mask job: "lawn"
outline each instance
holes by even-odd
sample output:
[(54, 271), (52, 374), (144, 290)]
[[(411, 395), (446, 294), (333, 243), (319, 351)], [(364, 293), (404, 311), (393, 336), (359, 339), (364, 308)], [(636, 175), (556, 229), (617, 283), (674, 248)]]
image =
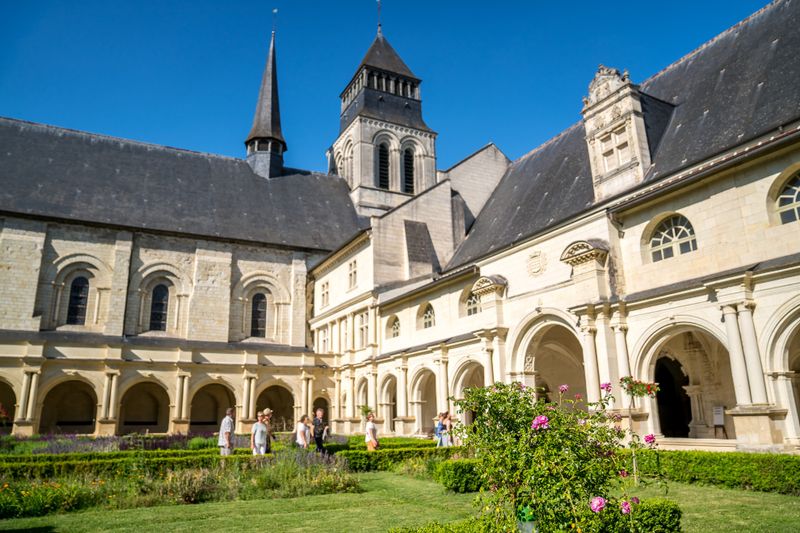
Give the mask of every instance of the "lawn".
[[(292, 499), (243, 501), (181, 506), (169, 506), (116, 511), (98, 510), (37, 518), (0, 521), (0, 530), (55, 531), (140, 531), (157, 523), (159, 533), (174, 531), (244, 530), (265, 530), (288, 532), (323, 530), (330, 532), (370, 531), (381, 532), (391, 527), (420, 525), (435, 520), (444, 522), (466, 517), (473, 512), (472, 502), (474, 495), (447, 494), (438, 484), (389, 473), (361, 474), (364, 494), (333, 494)], [(800, 531), (800, 498), (796, 497), (674, 483), (670, 483), (668, 497), (678, 502), (684, 512), (683, 524), (686, 532), (711, 532), (744, 531), (751, 532)], [(652, 486), (637, 492), (642, 497), (664, 496)]]

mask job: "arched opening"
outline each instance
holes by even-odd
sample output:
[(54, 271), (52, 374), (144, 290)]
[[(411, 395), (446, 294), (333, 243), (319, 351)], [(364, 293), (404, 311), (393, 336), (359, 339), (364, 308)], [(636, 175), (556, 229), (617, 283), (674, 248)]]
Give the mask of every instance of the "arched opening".
[(278, 385), (272, 385), (261, 392), (258, 397), (256, 403), (256, 410), (263, 410), (267, 407), (273, 411), (271, 422), (273, 431), (293, 431), (295, 419), (294, 406), (294, 398), (292, 392), (285, 387)]
[(163, 387), (155, 383), (146, 382), (137, 384), (128, 389), (123, 396), (120, 407), (118, 434), (123, 435), (131, 433), (164, 433), (168, 432), (169, 416), (169, 397)]
[[(457, 399), (463, 399), (467, 389), (474, 388), (479, 388), (484, 386), (484, 369), (482, 365), (476, 362), (471, 362), (460, 372), (459, 378), (456, 380), (454, 397)], [(474, 419), (474, 414), (471, 410), (460, 414), (461, 419), (464, 424), (471, 424)]]
[(15, 419), (16, 397), (11, 386), (4, 382), (0, 381), (0, 435), (10, 434)]
[(649, 430), (669, 437), (680, 438), (735, 438), (733, 419), (723, 412), (737, 405), (728, 351), (716, 337), (697, 327), (677, 326), (667, 332), (654, 347), (654, 356), (651, 360), (646, 379), (657, 382), (661, 391), (656, 395), (654, 419)]
[(655, 380), (659, 385), (657, 396), (658, 411), (662, 432), (666, 437), (685, 438), (689, 437), (689, 425), (691, 421), (691, 409), (689, 397), (685, 389), (689, 384), (689, 380), (678, 362), (667, 357), (661, 357), (656, 361)]
[(190, 418), (190, 432), (195, 433), (207, 433), (217, 431), (221, 422), (225, 415), (226, 409), (235, 407), (235, 399), (233, 393), (226, 387), (220, 384), (208, 384), (195, 393), (191, 401)]
[(384, 431), (392, 433), (396, 430), (394, 420), (397, 416), (397, 380), (393, 375), (389, 375), (384, 381), (382, 385), (378, 409), (379, 415), (384, 421)]
[(411, 148), (406, 148), (403, 152), (403, 192), (410, 194), (414, 194), (415, 185), (414, 158), (414, 150)]
[[(794, 334), (792, 339), (789, 343), (788, 348), (788, 358), (792, 387), (792, 391), (794, 396), (795, 406), (795, 410), (800, 410), (800, 328)], [(798, 416), (798, 422), (800, 422), (800, 416)]]
[(367, 406), (372, 410), (376, 409), (377, 406), (369, 405), (368, 388), (368, 382), (366, 378), (362, 378), (357, 384), (356, 397), (356, 416), (360, 417), (362, 416), (361, 411), (362, 407)]
[(48, 392), (44, 400), (40, 417), (39, 433), (46, 434), (56, 434), (60, 433), (75, 434), (90, 434), (95, 432), (95, 426), (97, 402), (95, 393), (91, 386), (82, 381), (74, 380), (61, 383)]
[(389, 189), (390, 183), (389, 156), (389, 149), (386, 143), (381, 143), (378, 148), (378, 187), (382, 189)]
[(546, 324), (539, 328), (525, 347), (524, 365), (523, 372), (527, 384), (535, 386), (539, 394), (544, 394), (549, 401), (557, 401), (559, 393), (559, 386), (568, 384), (570, 398), (579, 393), (584, 400), (586, 396), (586, 387), (585, 374), (583, 366), (583, 352), (581, 344), (575, 334), (568, 328), (558, 323)]
[(417, 423), (417, 432), (423, 434), (432, 434), (438, 413), (437, 408), (437, 396), (436, 379), (435, 374), (431, 371), (426, 369), (419, 374), (416, 381), (412, 403)]
[(323, 419), (327, 421), (330, 417), (329, 408), (329, 403), (327, 399), (323, 397), (318, 397), (313, 401), (312, 408), (312, 413), (308, 414), (313, 418), (314, 417), (317, 409), (321, 408), (324, 412)]

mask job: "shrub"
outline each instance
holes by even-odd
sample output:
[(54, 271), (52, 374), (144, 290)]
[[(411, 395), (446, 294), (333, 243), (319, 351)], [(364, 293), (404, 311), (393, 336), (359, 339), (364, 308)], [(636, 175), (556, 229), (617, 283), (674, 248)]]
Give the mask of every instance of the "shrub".
[(447, 489), (458, 493), (477, 492), (483, 487), (483, 481), (480, 474), (480, 461), (476, 459), (459, 459), (455, 460), (446, 460), (438, 464), (434, 476), (435, 480), (442, 484)]
[(449, 458), (454, 456), (466, 454), (466, 449), (458, 447), (448, 447), (446, 448), (403, 448), (381, 449), (375, 451), (347, 450), (339, 452), (336, 456), (346, 459), (350, 470), (356, 472), (383, 470), (390, 470), (404, 461), (413, 458), (425, 459), (434, 457)]
[[(385, 449), (388, 448), (406, 448), (429, 447), (435, 447), (436, 442), (430, 439), (425, 439), (410, 437), (389, 437), (381, 438), (379, 437), (380, 447)], [(363, 435), (353, 435), (348, 438), (347, 443), (351, 449), (366, 449), (366, 443)]]
[(187, 450), (217, 449), (217, 440), (213, 437), (193, 437), (188, 441), (187, 446)]
[(62, 483), (52, 482), (37, 482), (35, 483), (22, 483), (11, 485), (4, 483), (0, 490), (0, 518), (28, 517), (41, 516), (52, 513), (79, 510), (95, 505), (103, 500), (102, 491), (88, 484), (73, 482)]
[(167, 473), (160, 488), (162, 497), (173, 500), (177, 503), (195, 504), (213, 500), (219, 491), (221, 485), (219, 472), (205, 468), (196, 469), (176, 471), (171, 471)]

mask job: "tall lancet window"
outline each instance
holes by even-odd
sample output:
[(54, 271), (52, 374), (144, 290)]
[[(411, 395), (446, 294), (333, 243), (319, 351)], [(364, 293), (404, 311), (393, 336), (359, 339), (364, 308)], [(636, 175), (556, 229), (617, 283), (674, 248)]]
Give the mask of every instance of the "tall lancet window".
[(253, 296), (252, 301), (251, 330), (251, 337), (257, 337), (262, 338), (266, 337), (267, 302), (266, 295), (262, 293), (258, 293)]
[(403, 192), (410, 194), (414, 194), (414, 151), (410, 148), (406, 148), (403, 153)]
[(159, 284), (152, 290), (150, 320), (150, 331), (166, 331), (168, 310), (169, 294), (169, 290), (167, 286), (163, 284)]
[(382, 189), (389, 189), (389, 151), (386, 144), (383, 143), (378, 146), (378, 187)]
[(66, 323), (69, 325), (83, 325), (85, 321), (89, 290), (89, 283), (86, 277), (80, 276), (74, 279), (71, 283)]

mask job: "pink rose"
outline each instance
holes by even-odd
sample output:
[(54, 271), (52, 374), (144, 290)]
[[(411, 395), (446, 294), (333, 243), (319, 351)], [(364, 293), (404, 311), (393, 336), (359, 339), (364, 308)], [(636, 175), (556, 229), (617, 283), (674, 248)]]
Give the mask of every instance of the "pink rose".
[(591, 510), (595, 513), (597, 513), (603, 510), (606, 504), (606, 500), (602, 497), (598, 496), (592, 499), (590, 505)]
[(535, 430), (544, 429), (549, 429), (549, 420), (547, 416), (543, 415), (539, 415), (534, 419), (532, 423), (531, 428)]
[(629, 476), (628, 472), (624, 469), (623, 469), (619, 471), (620, 478), (621, 477), (625, 478)]
[(634, 496), (634, 497), (631, 498), (631, 502), (635, 504), (639, 504), (640, 502), (639, 498)]
[(610, 393), (612, 389), (612, 386), (610, 382), (605, 382), (600, 385), (601, 390), (606, 391), (604, 392)]
[(644, 438), (644, 442), (650, 445), (655, 444), (656, 440), (655, 436), (652, 434), (646, 434)]
[(621, 511), (624, 515), (630, 514), (631, 510), (631, 506), (629, 502), (627, 501), (622, 501), (620, 505)]
[(569, 391), (569, 387), (567, 384), (563, 384), (559, 386), (559, 392), (563, 394)]
[(576, 401), (578, 401), (582, 400), (582, 395), (578, 393), (577, 395), (576, 393), (574, 397)]

